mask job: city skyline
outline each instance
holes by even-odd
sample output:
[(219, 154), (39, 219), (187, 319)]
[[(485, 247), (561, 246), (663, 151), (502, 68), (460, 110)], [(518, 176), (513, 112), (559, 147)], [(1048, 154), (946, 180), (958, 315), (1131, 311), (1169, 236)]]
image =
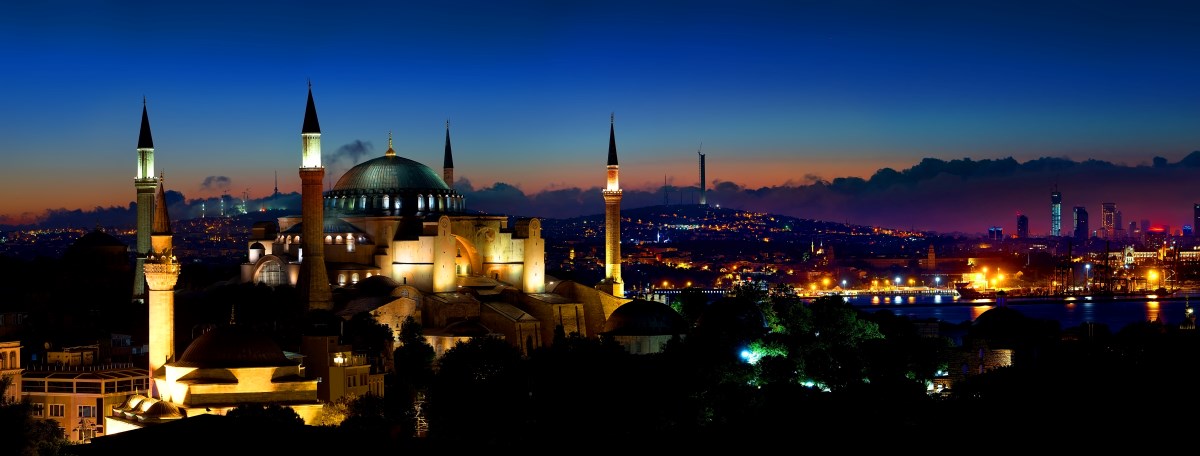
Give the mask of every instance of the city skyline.
[[(944, 2), (813, 5), (747, 3), (461, 4), (451, 8), (367, 4), (356, 10), (301, 3), (217, 3), (203, 5), (79, 5), (64, 9), (35, 4), (17, 5), (0, 23), (11, 71), (1, 74), (6, 161), (0, 188), (8, 197), (0, 206), (0, 224), (27, 221), (49, 209), (127, 207), (132, 200), (138, 116), (145, 96), (156, 141), (156, 166), (170, 188), (190, 199), (228, 195), (258, 198), (271, 194), (277, 172), (280, 192), (299, 191), (299, 130), (305, 85), (310, 81), (322, 113), (327, 179), (382, 153), (391, 134), (398, 154), (432, 166), (440, 161), (445, 122), (449, 120), (460, 188), (466, 188), (468, 208), (541, 216), (602, 213), (600, 191), (608, 117), (614, 114), (626, 207), (699, 200), (696, 152), (704, 147), (707, 203), (823, 220), (948, 232), (982, 232), (994, 224), (1013, 231), (1018, 213), (1027, 215), (1032, 236), (1049, 233), (1049, 192), (1057, 186), (1067, 207), (1114, 202), (1128, 221), (1147, 219), (1177, 229), (1192, 219), (1187, 207), (1200, 197), (1188, 178), (1198, 165), (1189, 154), (1200, 147), (1200, 107), (1192, 82), (1200, 76), (1190, 4), (1136, 8), (1113, 2), (971, 5)], [(861, 186), (837, 180), (849, 177), (877, 184)]]

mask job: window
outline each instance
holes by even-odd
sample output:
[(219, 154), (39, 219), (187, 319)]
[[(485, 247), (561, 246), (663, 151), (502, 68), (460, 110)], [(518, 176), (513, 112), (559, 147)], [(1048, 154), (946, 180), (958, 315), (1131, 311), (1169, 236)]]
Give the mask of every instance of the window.
[(33, 417), (40, 418), (44, 416), (44, 409), (45, 405), (42, 403), (33, 403), (31, 409), (31, 414)]
[(61, 404), (49, 404), (49, 417), (65, 417), (65, 405)]
[(89, 405), (82, 405), (78, 407), (78, 413), (79, 418), (95, 418), (95, 413), (96, 407)]

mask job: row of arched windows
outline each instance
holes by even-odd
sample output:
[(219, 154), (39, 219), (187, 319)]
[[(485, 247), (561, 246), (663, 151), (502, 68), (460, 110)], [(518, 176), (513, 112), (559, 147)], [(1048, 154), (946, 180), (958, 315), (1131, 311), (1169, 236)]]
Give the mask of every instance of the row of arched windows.
[[(328, 209), (353, 210), (392, 210), (399, 211), (404, 209), (401, 196), (392, 194), (376, 194), (372, 195), (348, 195), (326, 196), (324, 206)], [(465, 209), (465, 199), (462, 195), (452, 194), (418, 194), (415, 199), (416, 211), (421, 212), (429, 211), (448, 212), (459, 212)]]

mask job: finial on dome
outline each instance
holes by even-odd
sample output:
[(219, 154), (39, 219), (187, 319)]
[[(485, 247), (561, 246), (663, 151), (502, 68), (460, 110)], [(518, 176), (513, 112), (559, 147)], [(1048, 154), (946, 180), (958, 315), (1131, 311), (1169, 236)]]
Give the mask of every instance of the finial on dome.
[(385, 156), (396, 156), (395, 152), (393, 148), (393, 142), (392, 133), (389, 129), (388, 144), (388, 148), (385, 154)]
[(611, 112), (610, 115), (610, 124), (616, 123), (615, 122), (615, 112)]

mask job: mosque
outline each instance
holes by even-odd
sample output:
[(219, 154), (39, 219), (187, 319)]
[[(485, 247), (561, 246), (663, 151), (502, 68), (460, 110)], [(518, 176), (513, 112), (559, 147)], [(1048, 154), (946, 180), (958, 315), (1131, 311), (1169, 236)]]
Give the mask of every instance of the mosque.
[[(321, 131), (310, 84), (301, 133), (301, 214), (254, 225), (245, 262), (241, 267), (242, 282), (296, 286), (310, 311), (327, 311), (347, 319), (366, 311), (398, 337), (403, 320), (411, 316), (423, 325), (425, 337), (439, 356), (459, 342), (478, 336), (502, 337), (526, 354), (552, 343), (556, 329), (589, 337), (610, 336), (634, 354), (658, 352), (666, 341), (686, 333), (687, 326), (681, 316), (665, 304), (625, 297), (620, 271), (620, 187), (614, 123), (610, 118), (606, 187), (603, 191), (606, 218), (605, 279), (593, 286), (546, 276), (545, 247), (538, 218), (518, 219), (466, 210), (466, 199), (451, 187), (454, 170), (448, 122), (442, 173), (396, 154), (390, 141), (385, 154), (357, 165), (338, 178), (333, 188), (322, 192)], [(291, 407), (310, 424), (323, 404), (317, 394), (320, 379), (307, 376), (306, 371), (330, 373), (343, 364), (340, 353), (327, 352), (307, 357), (285, 351), (266, 336), (234, 324), (213, 329), (194, 339), (179, 357), (175, 356), (174, 288), (180, 272), (179, 260), (174, 256), (161, 176), (154, 176), (154, 149), (144, 102), (135, 185), (138, 196), (138, 264), (144, 282), (134, 288), (136, 300), (143, 292), (149, 313), (148, 355), (152, 389), (147, 395), (136, 395), (104, 415), (109, 434), (201, 414), (219, 414), (243, 403), (280, 403)], [(376, 289), (376, 294), (348, 301), (336, 299), (334, 290), (352, 287)]]

